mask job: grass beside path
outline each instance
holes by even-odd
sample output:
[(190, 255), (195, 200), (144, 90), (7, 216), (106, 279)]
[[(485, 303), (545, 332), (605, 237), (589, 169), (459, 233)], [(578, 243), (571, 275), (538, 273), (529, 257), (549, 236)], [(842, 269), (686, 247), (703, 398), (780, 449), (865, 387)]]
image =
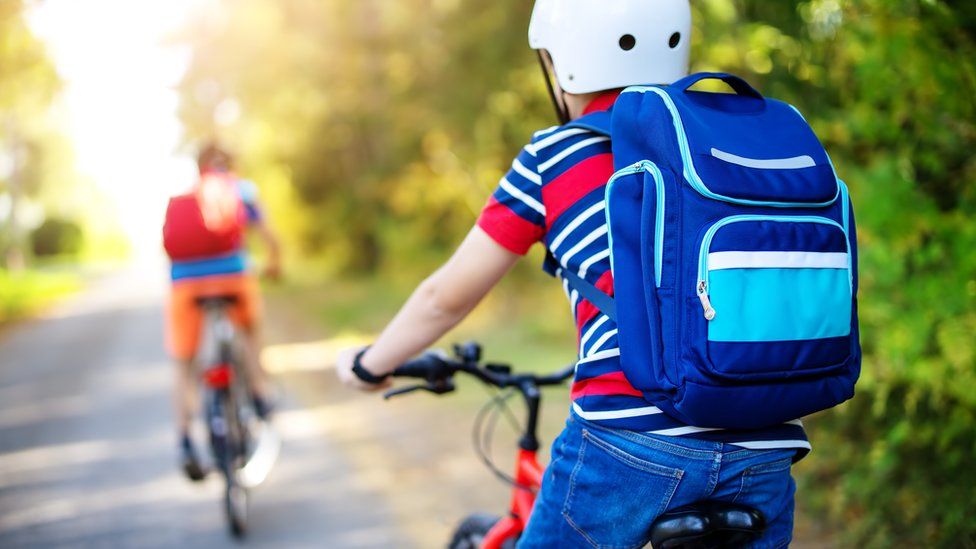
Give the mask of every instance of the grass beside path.
[(29, 270), (21, 272), (11, 272), (0, 268), (0, 324), (4, 324), (33, 314), (55, 301), (79, 290), (82, 284), (81, 278), (78, 273), (63, 269), (53, 270)]

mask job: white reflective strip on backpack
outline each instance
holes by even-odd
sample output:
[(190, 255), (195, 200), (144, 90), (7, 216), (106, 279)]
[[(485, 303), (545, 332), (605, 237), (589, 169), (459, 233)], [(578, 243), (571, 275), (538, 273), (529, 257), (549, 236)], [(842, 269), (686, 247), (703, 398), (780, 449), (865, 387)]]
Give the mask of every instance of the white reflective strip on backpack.
[(848, 254), (844, 252), (811, 252), (789, 251), (726, 251), (708, 253), (707, 266), (709, 271), (741, 268), (745, 269), (774, 268), (797, 269), (802, 268), (847, 269), (849, 261)]
[(750, 168), (771, 170), (776, 169), (800, 169), (814, 167), (817, 165), (811, 156), (803, 155), (789, 158), (775, 159), (755, 159), (743, 157), (712, 148), (711, 151), (712, 156), (720, 160), (730, 163)]

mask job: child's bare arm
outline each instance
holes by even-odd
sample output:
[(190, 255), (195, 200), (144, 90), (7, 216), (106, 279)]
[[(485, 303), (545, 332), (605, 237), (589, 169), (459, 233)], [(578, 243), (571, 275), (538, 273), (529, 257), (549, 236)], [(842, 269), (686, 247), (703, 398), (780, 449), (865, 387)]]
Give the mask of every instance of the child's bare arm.
[[(367, 353), (361, 359), (364, 368), (379, 376), (391, 371), (397, 366), (421, 352), (464, 319), (509, 270), (521, 256), (504, 249), (476, 225), (449, 260), (439, 269), (420, 284), (396, 316), (385, 329)], [(351, 373), (353, 358), (360, 349), (349, 349), (340, 356), (337, 365), (339, 376), (346, 384), (361, 388), (369, 388)]]

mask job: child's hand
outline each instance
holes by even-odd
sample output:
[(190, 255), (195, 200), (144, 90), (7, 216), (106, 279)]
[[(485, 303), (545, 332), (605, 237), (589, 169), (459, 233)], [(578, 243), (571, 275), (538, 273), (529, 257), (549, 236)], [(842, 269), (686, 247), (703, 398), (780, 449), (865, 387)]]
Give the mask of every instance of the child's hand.
[(352, 371), (356, 355), (360, 353), (366, 347), (356, 347), (346, 349), (340, 352), (336, 361), (336, 372), (340, 382), (348, 388), (355, 389), (365, 392), (374, 392), (386, 389), (391, 386), (392, 382), (389, 378), (378, 384), (370, 384), (362, 380)]

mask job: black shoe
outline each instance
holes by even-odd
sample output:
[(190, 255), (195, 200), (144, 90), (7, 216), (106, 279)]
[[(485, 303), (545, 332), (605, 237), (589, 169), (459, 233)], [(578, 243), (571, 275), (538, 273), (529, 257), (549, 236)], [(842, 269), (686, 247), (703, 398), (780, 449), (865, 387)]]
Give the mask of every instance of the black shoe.
[(182, 467), (185, 474), (191, 481), (198, 482), (204, 480), (207, 473), (201, 464), (193, 447), (192, 442), (188, 436), (184, 436), (181, 441), (181, 451)]
[(274, 405), (267, 399), (253, 394), (252, 399), (256, 415), (263, 421), (267, 422), (270, 420), (274, 410)]

